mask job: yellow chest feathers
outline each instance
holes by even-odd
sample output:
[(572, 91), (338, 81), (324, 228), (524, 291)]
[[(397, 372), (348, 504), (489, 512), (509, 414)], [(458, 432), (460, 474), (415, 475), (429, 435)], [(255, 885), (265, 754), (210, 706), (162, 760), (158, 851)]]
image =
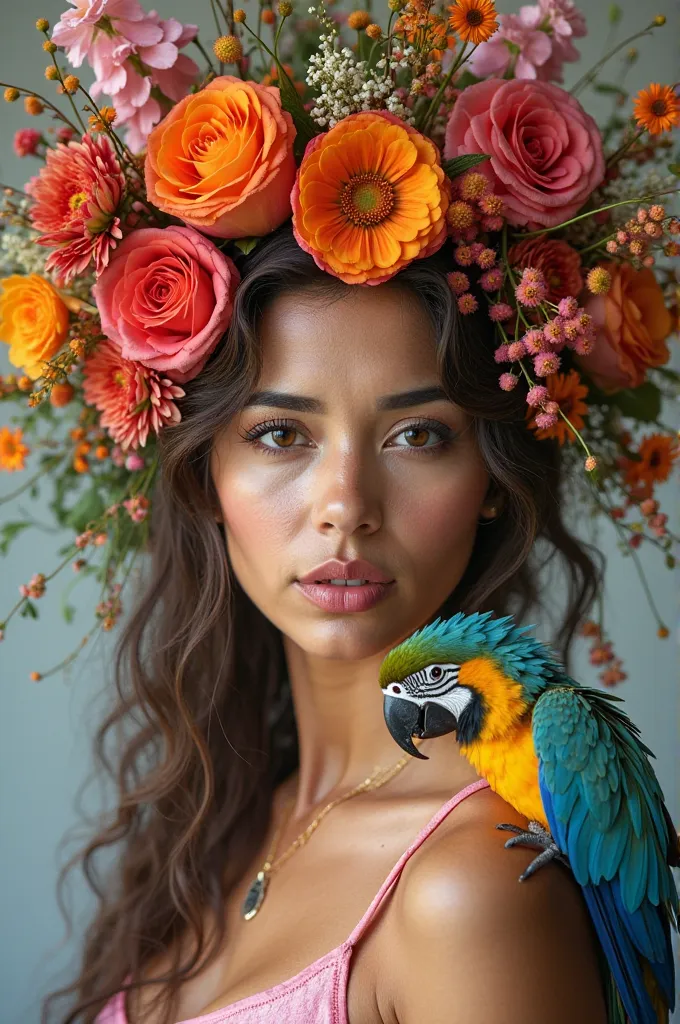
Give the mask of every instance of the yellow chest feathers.
[(464, 663), (459, 674), (459, 684), (471, 686), (484, 696), (486, 708), (485, 720), (478, 740), (468, 745), (461, 745), (461, 752), (481, 776), (487, 779), (492, 789), (528, 819), (538, 821), (548, 829), (548, 823), (544, 814), (538, 783), (538, 763), (533, 744), (529, 709), (522, 697), (522, 690), (519, 684), (503, 675), (487, 658), (477, 658)]

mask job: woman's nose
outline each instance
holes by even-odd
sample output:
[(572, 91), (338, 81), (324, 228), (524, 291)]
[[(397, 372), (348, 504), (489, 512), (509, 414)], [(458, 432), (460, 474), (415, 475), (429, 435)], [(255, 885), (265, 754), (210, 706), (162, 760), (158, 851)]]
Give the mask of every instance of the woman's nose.
[(342, 534), (350, 535), (360, 528), (363, 532), (372, 532), (380, 527), (382, 520), (382, 500), (380, 475), (375, 460), (371, 458), (366, 448), (357, 441), (347, 445), (341, 450), (337, 449), (330, 451), (319, 460), (314, 471), (311, 514), (315, 528), (325, 531), (332, 527)]

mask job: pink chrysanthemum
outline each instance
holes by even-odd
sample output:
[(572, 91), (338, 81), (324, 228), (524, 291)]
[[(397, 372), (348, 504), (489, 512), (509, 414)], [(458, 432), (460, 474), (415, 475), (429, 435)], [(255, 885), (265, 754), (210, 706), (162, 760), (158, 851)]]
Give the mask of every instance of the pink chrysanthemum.
[(482, 274), (480, 281), (480, 285), (484, 290), (489, 292), (499, 290), (503, 282), (503, 274), (500, 268), (495, 268)]
[(509, 346), (506, 342), (496, 348), (494, 354), (494, 358), (497, 363), (509, 361)]
[(518, 301), (525, 307), (532, 308), (539, 306), (547, 296), (547, 288), (545, 284), (540, 282), (524, 280), (524, 278), (517, 287), (515, 293)]
[(551, 346), (556, 347), (562, 344), (565, 340), (565, 333), (563, 325), (556, 319), (554, 319), (545, 324), (543, 331), (543, 335), (546, 340)]
[(39, 244), (56, 249), (46, 260), (46, 270), (56, 270), (66, 283), (85, 270), (92, 260), (99, 275), (108, 264), (110, 253), (122, 236), (119, 213), (125, 186), (125, 179), (108, 136), (84, 135), (80, 142), (72, 141), (47, 150), (46, 164), (28, 184), (27, 189), (34, 201), (30, 213), (34, 227), (43, 233), (37, 240)]
[(557, 424), (558, 418), (557, 414), (542, 412), (535, 415), (535, 423), (538, 428), (545, 429), (555, 426)]
[(593, 349), (595, 342), (595, 336), (592, 334), (582, 334), (572, 346), (574, 351), (579, 355), (588, 355)]
[(470, 282), (468, 276), (462, 272), (452, 272), (446, 275), (450, 287), (456, 295), (460, 295), (469, 290), (470, 286)]
[(516, 361), (522, 358), (526, 353), (525, 347), (522, 341), (518, 340), (509, 344), (508, 349), (508, 358), (512, 361)]
[(507, 303), (503, 302), (492, 304), (489, 309), (489, 315), (492, 320), (496, 322), (503, 322), (511, 318), (514, 312), (511, 306)]
[(537, 407), (543, 402), (549, 399), (549, 393), (548, 388), (542, 385), (534, 385), (529, 390), (526, 397), (526, 403), (532, 407)]
[(465, 315), (473, 313), (478, 309), (478, 303), (475, 297), (469, 292), (467, 292), (458, 297), (457, 303), (459, 311)]
[(37, 148), (42, 139), (41, 132), (31, 128), (21, 128), (16, 131), (13, 140), (13, 148), (16, 155), (21, 158), (37, 154)]
[(534, 359), (533, 363), (535, 372), (539, 376), (544, 377), (554, 373), (559, 369), (561, 362), (560, 357), (554, 352), (540, 352)]
[(527, 352), (532, 355), (536, 355), (545, 349), (545, 340), (542, 331), (538, 328), (530, 328), (522, 338)]
[(560, 316), (570, 319), (575, 316), (579, 308), (577, 299), (573, 296), (566, 296), (558, 302), (558, 312)]
[(123, 359), (117, 346), (108, 340), (100, 343), (93, 354), (86, 359), (83, 368), (84, 380), (83, 389), (86, 403), (101, 411), (100, 424), (123, 450), (144, 447), (150, 430), (158, 433), (164, 426), (180, 422), (181, 415), (173, 399), (184, 397), (184, 390), (157, 372), (135, 361)]
[(471, 247), (466, 245), (461, 245), (455, 250), (454, 255), (455, 262), (462, 266), (468, 266), (472, 264), (474, 259)]
[(514, 389), (519, 381), (519, 377), (511, 373), (503, 373), (499, 379), (499, 384), (502, 390), (506, 391), (510, 391)]
[(494, 266), (497, 257), (494, 249), (487, 247), (483, 247), (482, 249), (476, 257), (476, 261), (479, 267), (484, 270), (489, 270)]
[(481, 227), (488, 232), (497, 232), (501, 231), (504, 225), (504, 219), (500, 216), (483, 216), (481, 220)]

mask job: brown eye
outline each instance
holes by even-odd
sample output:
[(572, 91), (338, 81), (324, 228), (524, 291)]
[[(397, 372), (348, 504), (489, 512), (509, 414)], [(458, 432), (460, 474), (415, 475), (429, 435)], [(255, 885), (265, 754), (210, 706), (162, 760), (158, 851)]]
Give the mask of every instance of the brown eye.
[(425, 447), (427, 440), (427, 435), (431, 433), (430, 429), (419, 427), (411, 427), (402, 432), (406, 435), (413, 435), (420, 436), (423, 440), (423, 444), (408, 445), (412, 447)]
[(442, 670), (439, 666), (435, 666), (431, 668), (430, 675), (431, 679), (436, 680), (440, 678), (442, 674)]
[[(295, 435), (297, 431), (294, 429), (289, 427), (275, 429), (269, 432), (277, 441), (277, 447), (292, 447), (292, 440), (294, 440)], [(287, 444), (279, 445), (278, 442), (279, 438), (276, 437), (276, 435), (291, 435), (291, 444)]]

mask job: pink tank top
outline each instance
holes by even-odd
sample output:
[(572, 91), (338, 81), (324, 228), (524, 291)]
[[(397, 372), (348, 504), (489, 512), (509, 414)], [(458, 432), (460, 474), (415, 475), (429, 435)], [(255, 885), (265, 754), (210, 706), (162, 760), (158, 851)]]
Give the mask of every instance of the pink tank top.
[[(441, 807), (394, 866), (362, 918), (349, 937), (341, 944), (291, 978), (259, 993), (239, 1000), (225, 1007), (178, 1023), (183, 1024), (220, 1024), (227, 1021), (237, 1021), (241, 1024), (325, 1024), (348, 1024), (347, 1007), (347, 986), (351, 955), (355, 945), (379, 910), (382, 903), (397, 881), (406, 862), (453, 809), (467, 797), (490, 785), (485, 779), (480, 779), (460, 791)], [(98, 1015), (96, 1024), (127, 1024), (124, 1003), (124, 992), (119, 992)]]

